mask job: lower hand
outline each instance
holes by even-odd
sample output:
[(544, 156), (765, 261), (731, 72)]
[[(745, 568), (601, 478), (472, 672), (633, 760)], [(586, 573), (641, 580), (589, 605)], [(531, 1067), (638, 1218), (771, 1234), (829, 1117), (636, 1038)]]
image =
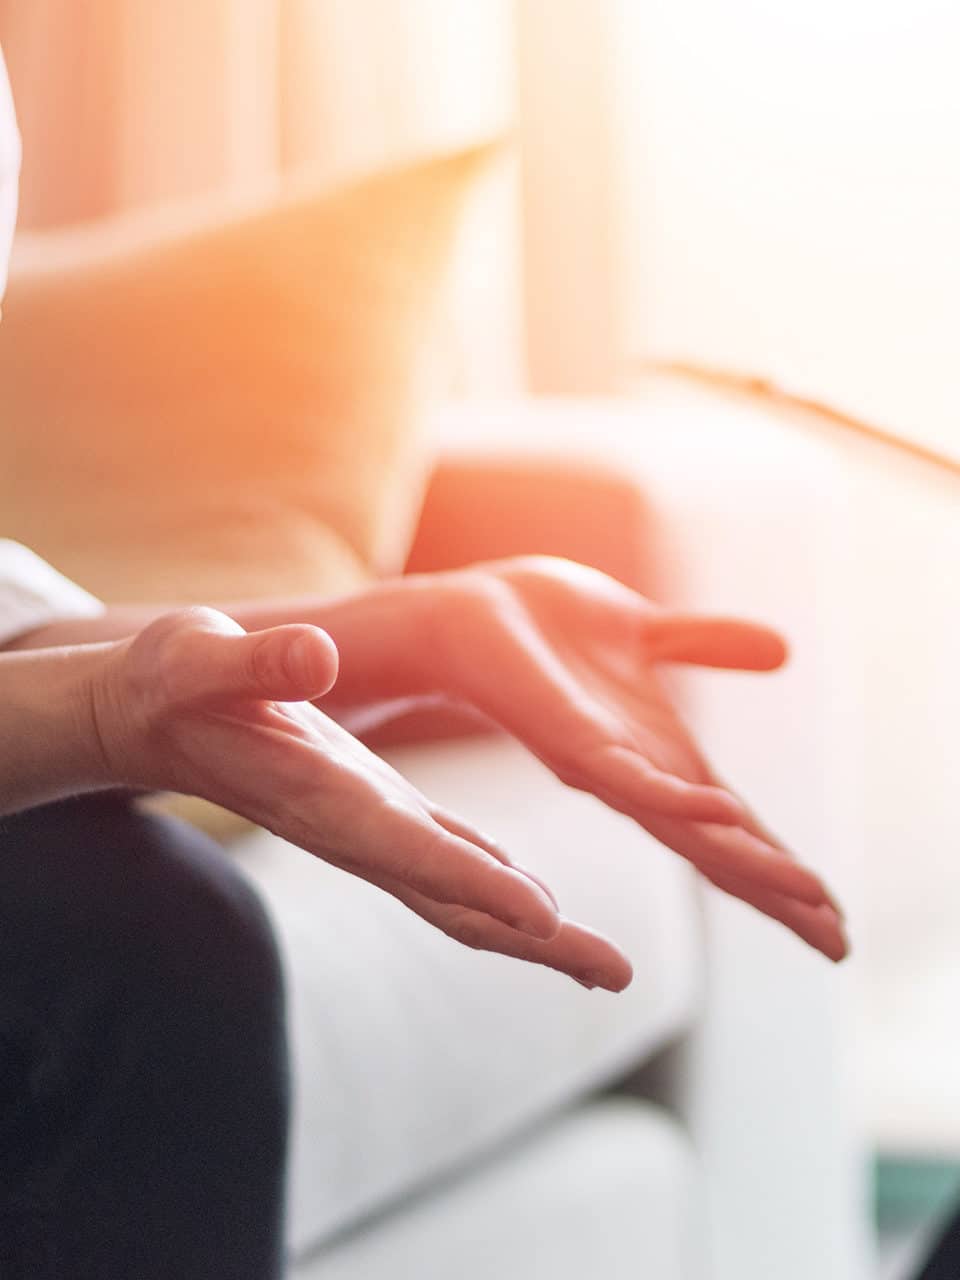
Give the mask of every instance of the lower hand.
[(613, 944), (586, 928), (560, 918), (550, 892), (532, 875), (517, 867), (494, 841), (423, 797), (411, 784), (308, 700), (321, 697), (337, 679), (337, 652), (330, 638), (315, 626), (295, 624), (248, 634), (223, 613), (194, 608), (163, 617), (130, 640), (117, 644), (91, 694), (104, 777), (117, 784), (172, 790), (197, 795), (234, 810), (319, 857), (386, 890), (431, 923), (462, 943), (549, 965), (588, 985), (621, 990), (632, 977), (629, 962)]

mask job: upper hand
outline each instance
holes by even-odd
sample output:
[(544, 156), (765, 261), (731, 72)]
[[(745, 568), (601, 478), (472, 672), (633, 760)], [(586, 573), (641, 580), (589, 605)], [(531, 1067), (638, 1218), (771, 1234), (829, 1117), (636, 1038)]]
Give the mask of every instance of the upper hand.
[(847, 944), (839, 911), (819, 877), (798, 863), (729, 788), (722, 785), (679, 717), (657, 674), (660, 662), (681, 662), (760, 671), (776, 669), (787, 656), (783, 639), (772, 629), (738, 619), (679, 614), (662, 608), (600, 572), (546, 556), (492, 562), (441, 576), (418, 677), (424, 692), (441, 692), (468, 703), (517, 737), (564, 782), (591, 793), (628, 816), (696, 866), (712, 882), (778, 920), (835, 961), (846, 955)]

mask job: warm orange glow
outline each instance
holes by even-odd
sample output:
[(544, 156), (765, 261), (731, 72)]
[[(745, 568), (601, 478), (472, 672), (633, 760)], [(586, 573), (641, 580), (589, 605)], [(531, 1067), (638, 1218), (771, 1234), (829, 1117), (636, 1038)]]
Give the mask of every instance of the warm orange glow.
[(960, 385), (956, 377), (960, 306), (960, 260), (955, 231), (960, 222), (960, 11), (948, 0), (763, 3), (758, 0), (666, 0), (624, 8), (627, 82), (623, 93), (632, 126), (630, 153), (632, 203), (626, 235), (632, 273), (629, 295), (630, 350), (669, 359), (685, 359), (756, 374), (960, 457)]

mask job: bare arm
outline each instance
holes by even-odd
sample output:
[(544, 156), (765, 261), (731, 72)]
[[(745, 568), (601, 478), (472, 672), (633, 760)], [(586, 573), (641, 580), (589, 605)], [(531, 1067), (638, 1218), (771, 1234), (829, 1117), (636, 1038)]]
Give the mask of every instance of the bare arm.
[[(435, 575), (416, 575), (379, 584), (332, 600), (317, 596), (221, 603), (214, 606), (252, 633), (299, 620), (320, 627), (333, 637), (342, 658), (337, 685), (324, 700), (324, 711), (366, 742), (377, 743), (441, 736), (491, 725), (476, 710), (455, 704), (441, 693), (413, 695), (408, 657), (430, 643), (431, 615), (445, 596), (442, 579)], [(58, 621), (24, 633), (7, 643), (8, 652), (56, 646), (87, 644), (129, 638), (172, 609), (172, 605), (138, 604), (112, 607), (99, 616)]]
[(103, 671), (111, 645), (94, 645), (74, 648), (0, 654), (0, 786), (0, 815), (51, 801), (63, 796), (108, 785), (92, 712), (92, 687)]

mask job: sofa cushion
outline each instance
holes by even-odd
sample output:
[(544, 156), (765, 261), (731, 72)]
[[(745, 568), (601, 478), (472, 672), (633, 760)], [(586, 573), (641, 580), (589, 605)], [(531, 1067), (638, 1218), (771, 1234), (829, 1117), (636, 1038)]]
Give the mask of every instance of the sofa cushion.
[(11, 275), (0, 352), (0, 503), (4, 534), (28, 545), (81, 585), (109, 602), (152, 600), (214, 603), (249, 596), (344, 590), (373, 573), (401, 570), (412, 535), (429, 458), (418, 422), (433, 363), (431, 328), (463, 200), (498, 148), (490, 144), (320, 191), (301, 182), (239, 208), (219, 197), (201, 205), (136, 215), (32, 242)]
[(605, 1280), (684, 1280), (703, 1275), (701, 1175), (683, 1130), (664, 1113), (647, 1104), (622, 1098), (590, 1103), (554, 1120), (462, 1176), (384, 1216), (338, 1245), (301, 1260), (293, 1268), (290, 1280), (433, 1280), (454, 1275), (459, 1280), (583, 1280), (597, 1276)]
[(562, 975), (499, 956), (461, 948), (386, 894), (262, 832), (239, 840), (233, 851), (255, 881), (275, 918), (288, 969), (296, 1087), (290, 1226), (292, 1247), (301, 1253), (359, 1218), (480, 1155), (549, 1112), (600, 1087), (643, 1061), (693, 1019), (699, 991), (700, 963), (697, 914), (689, 868), (624, 817), (561, 783), (509, 739), (491, 738), (395, 751), (390, 759), (427, 794), (498, 837), (517, 858), (545, 876), (567, 914), (608, 934), (626, 949), (635, 966), (635, 981), (621, 996), (583, 989)]

